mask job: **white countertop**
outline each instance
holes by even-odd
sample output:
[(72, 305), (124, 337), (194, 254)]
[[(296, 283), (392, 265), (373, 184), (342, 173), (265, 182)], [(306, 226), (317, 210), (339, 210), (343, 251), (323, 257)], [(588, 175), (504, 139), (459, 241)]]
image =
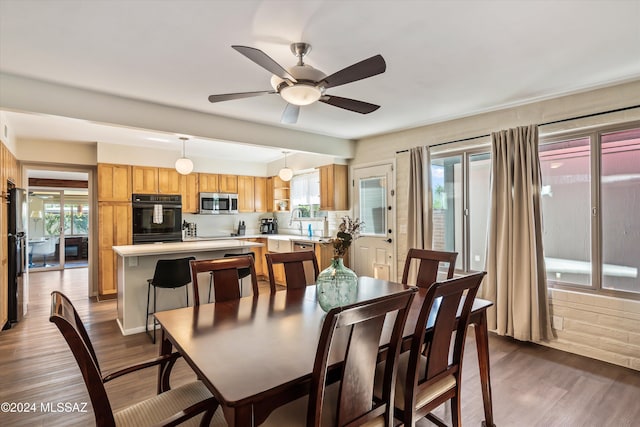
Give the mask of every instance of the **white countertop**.
[(112, 246), (113, 250), (119, 255), (125, 257), (130, 257), (152, 255), (156, 255), (199, 252), (236, 249), (265, 246), (260, 243), (244, 241), (238, 239), (228, 238), (224, 240), (203, 240), (179, 242), (146, 244), (119, 246)]
[(305, 235), (275, 234), (249, 234), (251, 235), (217, 237), (219, 236), (202, 236), (185, 238), (184, 242), (213, 241), (224, 239), (226, 240), (233, 239), (264, 238), (266, 239), (285, 240), (296, 242), (313, 243), (327, 243), (330, 237), (309, 237)]

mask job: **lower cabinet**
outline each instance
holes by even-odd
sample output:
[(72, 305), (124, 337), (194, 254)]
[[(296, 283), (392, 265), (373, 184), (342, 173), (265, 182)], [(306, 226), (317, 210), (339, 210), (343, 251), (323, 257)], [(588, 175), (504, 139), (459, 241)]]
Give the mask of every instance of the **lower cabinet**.
[(99, 272), (98, 291), (101, 296), (117, 294), (117, 284), (116, 267), (117, 269), (116, 254), (112, 251), (112, 246), (125, 245), (131, 245), (131, 231), (132, 227), (131, 210), (131, 203), (119, 202), (100, 202), (98, 205), (98, 215), (99, 219), (98, 223), (99, 261), (98, 268)]
[(255, 265), (256, 275), (260, 278), (264, 278), (268, 279), (268, 274), (265, 257), (267, 240), (266, 238), (249, 238), (245, 239), (241, 239), (246, 241), (260, 243), (266, 245), (262, 247), (254, 247), (249, 250), (254, 253), (255, 259)]
[[(330, 266), (334, 256), (333, 250), (333, 246), (330, 244), (322, 244), (316, 243), (314, 248), (320, 271), (324, 270)], [(343, 258), (344, 265), (349, 268), (349, 253), (347, 252)]]

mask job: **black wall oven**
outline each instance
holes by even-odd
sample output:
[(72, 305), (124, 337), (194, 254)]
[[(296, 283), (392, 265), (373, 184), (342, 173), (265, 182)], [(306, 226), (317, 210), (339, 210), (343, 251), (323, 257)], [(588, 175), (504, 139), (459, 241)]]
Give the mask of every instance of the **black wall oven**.
[(132, 200), (133, 244), (164, 242), (177, 242), (182, 240), (182, 212), (181, 195), (133, 194)]

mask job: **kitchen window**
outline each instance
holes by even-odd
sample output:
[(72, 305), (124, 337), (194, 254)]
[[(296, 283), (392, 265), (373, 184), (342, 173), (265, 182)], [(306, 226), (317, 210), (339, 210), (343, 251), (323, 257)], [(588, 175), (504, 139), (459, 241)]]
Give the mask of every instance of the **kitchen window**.
[(540, 146), (540, 161), (542, 176), (543, 239), (548, 283), (555, 286), (602, 291), (622, 295), (631, 293), (640, 296), (640, 214), (640, 127), (628, 128), (605, 128), (564, 137), (543, 139)]
[(299, 209), (300, 217), (309, 218), (315, 217), (320, 205), (320, 185), (319, 172), (316, 170), (312, 172), (295, 175), (292, 179), (290, 185), (291, 209)]

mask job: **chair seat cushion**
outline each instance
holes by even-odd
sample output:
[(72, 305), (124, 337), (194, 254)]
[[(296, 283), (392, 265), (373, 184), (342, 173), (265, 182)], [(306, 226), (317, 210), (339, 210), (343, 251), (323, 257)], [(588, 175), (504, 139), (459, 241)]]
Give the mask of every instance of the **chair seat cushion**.
[[(168, 391), (114, 413), (115, 422), (117, 426), (128, 426), (137, 427), (154, 425), (200, 401), (210, 398), (212, 395), (206, 387), (201, 381), (195, 381)], [(211, 426), (227, 426), (222, 413), (222, 410), (219, 407), (213, 418)], [(189, 426), (198, 426), (203, 414), (198, 414), (180, 425)]]
[[(416, 408), (420, 408), (442, 394), (456, 386), (456, 379), (454, 375), (449, 375), (428, 387), (421, 390), (416, 398)], [(410, 352), (408, 351), (401, 354), (399, 358), (395, 394), (395, 407), (403, 411), (404, 410), (407, 370)], [(374, 395), (379, 398), (382, 396), (382, 389), (384, 370), (384, 363), (382, 362), (377, 365), (374, 391)], [(426, 368), (426, 357), (421, 354), (419, 364), (419, 378), (424, 377)]]
[[(285, 427), (306, 426), (306, 421), (308, 405), (308, 396), (305, 396), (278, 408), (273, 411), (260, 427)], [(336, 417), (337, 402), (339, 387), (339, 383), (334, 383), (327, 386), (325, 390), (325, 398), (323, 404), (321, 426), (326, 427), (331, 427), (335, 425), (334, 421)], [(385, 427), (384, 417), (380, 416), (363, 424), (363, 427)]]

